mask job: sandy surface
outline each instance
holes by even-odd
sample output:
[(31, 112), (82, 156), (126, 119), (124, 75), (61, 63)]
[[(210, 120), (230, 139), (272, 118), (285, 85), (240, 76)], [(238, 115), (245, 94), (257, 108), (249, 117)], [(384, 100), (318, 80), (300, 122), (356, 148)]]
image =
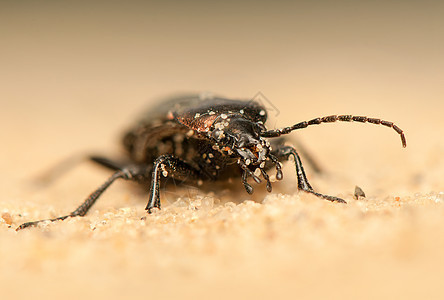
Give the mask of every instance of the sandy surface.
[[(442, 299), (444, 267), (444, 152), (443, 129), (444, 9), (439, 3), (410, 1), (400, 9), (395, 3), (350, 5), (338, 2), (327, 6), (303, 5), (219, 5), (211, 7), (198, 3), (188, 6), (93, 5), (7, 4), (0, 10), (1, 46), (0, 175), (0, 291), (2, 299), (36, 298), (157, 298), (164, 295), (185, 298), (333, 298)], [(209, 90), (231, 97), (251, 98), (260, 90), (279, 111), (272, 113), (269, 127), (283, 126), (318, 116), (349, 113), (384, 118), (395, 122), (405, 131), (408, 145), (404, 150), (397, 134), (388, 128), (358, 124), (328, 124), (294, 133), (291, 138), (303, 143), (326, 171), (320, 176), (307, 169), (312, 185), (320, 191), (345, 198), (348, 205), (330, 203), (297, 191), (293, 166), (285, 163), (284, 178), (269, 195), (262, 184), (251, 197), (242, 190), (240, 182), (201, 190), (188, 187), (165, 189), (162, 201), (163, 209), (147, 217), (144, 209), (148, 194), (134, 184), (120, 182), (111, 187), (87, 216), (17, 232), (13, 229), (22, 222), (61, 215), (74, 209), (89, 193), (109, 176), (109, 172), (84, 161), (49, 186), (36, 186), (32, 179), (70, 155), (92, 151), (112, 156), (120, 156), (119, 136), (139, 112), (161, 97), (176, 92)], [(354, 185), (358, 185), (366, 192), (366, 199), (353, 200)]]

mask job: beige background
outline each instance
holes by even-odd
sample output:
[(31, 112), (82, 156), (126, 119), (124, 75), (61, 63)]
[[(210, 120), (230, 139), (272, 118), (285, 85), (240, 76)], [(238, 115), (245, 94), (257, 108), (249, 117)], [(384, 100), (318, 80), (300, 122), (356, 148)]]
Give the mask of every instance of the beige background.
[[(174, 296), (184, 298), (272, 297), (305, 298), (387, 298), (442, 299), (444, 230), (443, 133), (444, 6), (438, 1), (391, 1), (273, 2), (176, 3), (108, 2), (2, 1), (0, 5), (0, 142), (0, 191), (0, 289), (2, 298), (85, 297), (105, 298)], [(119, 156), (119, 135), (148, 104), (173, 93), (208, 90), (230, 97), (252, 98), (260, 90), (281, 112), (268, 122), (271, 128), (329, 114), (361, 114), (394, 121), (406, 132), (408, 147), (403, 150), (398, 136), (392, 130), (372, 125), (352, 124), (328, 124), (291, 134), (311, 151), (326, 171), (321, 177), (308, 171), (312, 183), (319, 191), (347, 198), (349, 205), (330, 204), (297, 191), (293, 167), (286, 164), (284, 182), (275, 185), (270, 196), (259, 185), (253, 198), (243, 191), (239, 181), (224, 187), (214, 187), (215, 193), (187, 188), (166, 190), (162, 210), (143, 221), (146, 192), (129, 183), (116, 183), (86, 217), (48, 225), (16, 233), (13, 229), (22, 222), (68, 213), (110, 174), (105, 170), (83, 162), (48, 187), (35, 187), (32, 179), (69, 155), (91, 151)], [(367, 193), (367, 200), (356, 201), (351, 197), (356, 184)]]

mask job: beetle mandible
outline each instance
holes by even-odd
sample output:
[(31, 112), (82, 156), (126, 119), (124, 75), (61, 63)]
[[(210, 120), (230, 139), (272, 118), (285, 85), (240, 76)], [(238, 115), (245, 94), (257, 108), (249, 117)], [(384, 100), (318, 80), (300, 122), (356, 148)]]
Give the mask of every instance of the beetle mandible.
[(333, 115), (300, 122), (291, 126), (270, 130), (266, 128), (267, 112), (264, 106), (254, 101), (236, 100), (210, 96), (191, 95), (171, 99), (148, 111), (138, 123), (126, 133), (123, 139), (123, 145), (127, 152), (130, 164), (122, 164), (100, 156), (90, 156), (91, 160), (113, 170), (113, 174), (99, 187), (75, 210), (67, 215), (51, 219), (22, 223), (17, 230), (36, 225), (40, 222), (62, 220), (71, 217), (84, 216), (100, 196), (115, 180), (120, 179), (151, 183), (146, 209), (150, 214), (153, 208), (160, 208), (160, 183), (162, 177), (193, 181), (199, 185), (205, 181), (224, 180), (234, 177), (239, 177), (248, 194), (253, 193), (253, 187), (246, 181), (250, 177), (257, 183), (265, 180), (267, 192), (271, 192), (272, 186), (268, 173), (274, 167), (276, 180), (283, 180), (281, 161), (294, 157), (298, 185), (298, 189), (310, 193), (327, 200), (335, 202), (346, 203), (343, 199), (320, 193), (314, 190), (308, 181), (298, 153), (295, 148), (282, 144), (282, 139), (268, 140), (308, 126), (339, 121), (378, 124), (392, 128), (400, 135), (403, 147), (407, 147), (404, 131), (391, 122), (375, 118), (349, 115)]

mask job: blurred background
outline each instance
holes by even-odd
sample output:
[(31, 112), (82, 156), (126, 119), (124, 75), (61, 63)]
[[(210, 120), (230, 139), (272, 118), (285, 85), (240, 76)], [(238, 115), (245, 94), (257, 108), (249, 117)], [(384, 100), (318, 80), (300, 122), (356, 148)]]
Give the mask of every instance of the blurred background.
[[(391, 129), (359, 124), (326, 124), (292, 134), (307, 147), (333, 177), (327, 180), (313, 179), (326, 193), (349, 195), (357, 183), (365, 183), (365, 190), (382, 198), (393, 195), (410, 196), (416, 194), (442, 191), (444, 107), (444, 1), (222, 1), (15, 1), (1, 0), (0, 5), (0, 157), (2, 205), (12, 211), (50, 203), (65, 211), (67, 203), (56, 199), (65, 194), (71, 205), (84, 197), (96, 183), (100, 183), (109, 173), (82, 168), (66, 179), (66, 183), (49, 192), (31, 193), (23, 188), (23, 182), (61, 159), (76, 153), (94, 151), (112, 155), (119, 154), (120, 135), (147, 106), (173, 93), (210, 91), (228, 97), (250, 99), (260, 91), (280, 112), (272, 116), (268, 125), (272, 128), (331, 114), (351, 114), (373, 116), (394, 122), (406, 132), (408, 148), (402, 149), (399, 137)], [(120, 186), (123, 194), (127, 187)]]

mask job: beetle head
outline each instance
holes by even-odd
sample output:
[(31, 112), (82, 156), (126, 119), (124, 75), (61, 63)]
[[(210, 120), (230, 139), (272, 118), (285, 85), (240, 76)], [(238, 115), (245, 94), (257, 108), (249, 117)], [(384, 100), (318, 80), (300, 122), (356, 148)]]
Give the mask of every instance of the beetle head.
[(247, 164), (245, 165), (256, 165), (266, 160), (269, 150), (269, 144), (267, 141), (260, 137), (260, 133), (266, 128), (262, 124), (253, 122), (241, 116), (235, 115), (229, 115), (229, 116), (222, 114), (222, 116), (217, 118), (213, 124), (210, 134), (215, 141), (221, 151), (231, 156), (237, 156)]
[(270, 159), (276, 166), (278, 173), (276, 179), (282, 179), (282, 173), (280, 170), (280, 164), (270, 152), (271, 151), (270, 142), (261, 137), (261, 133), (266, 131), (265, 126), (260, 122), (254, 122), (245, 118), (241, 115), (234, 114), (230, 115), (220, 114), (215, 120), (209, 133), (219, 151), (231, 157), (237, 157), (239, 166), (243, 169), (244, 173), (250, 175), (256, 182), (260, 182), (259, 176), (262, 176), (267, 182), (267, 189), (271, 192), (271, 185), (268, 176), (265, 172), (266, 159)]

